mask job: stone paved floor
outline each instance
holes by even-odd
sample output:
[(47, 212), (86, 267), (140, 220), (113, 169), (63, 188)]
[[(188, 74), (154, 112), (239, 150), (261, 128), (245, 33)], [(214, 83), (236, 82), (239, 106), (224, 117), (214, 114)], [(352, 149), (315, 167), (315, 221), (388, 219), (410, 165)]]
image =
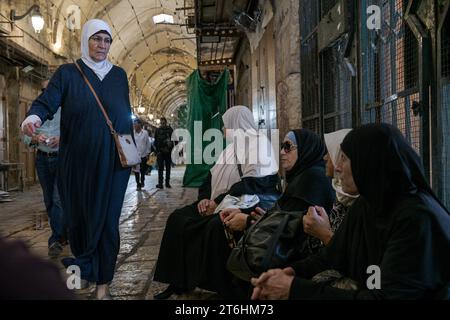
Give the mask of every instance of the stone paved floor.
[[(143, 191), (137, 193), (134, 176), (130, 176), (120, 221), (121, 244), (115, 276), (111, 286), (111, 293), (114, 299), (153, 299), (154, 293), (166, 288), (165, 284), (152, 281), (154, 269), (167, 216), (175, 209), (193, 202), (196, 198), (197, 189), (181, 187), (184, 167), (176, 167), (172, 172), (172, 189), (156, 189), (157, 172), (153, 171), (151, 176), (146, 176), (146, 185)], [(33, 252), (42, 258), (47, 259), (47, 241), (50, 229), (46, 220), (46, 214), (42, 199), (42, 194), (39, 186), (33, 186), (24, 192), (11, 193), (15, 201), (7, 203), (0, 203), (0, 234), (10, 239), (20, 239), (26, 242)], [(210, 292), (197, 289), (191, 293), (178, 296), (174, 295), (171, 299), (215, 299), (216, 295)], [(76, 292), (81, 299), (92, 299), (94, 295), (95, 285), (87, 289)], [(66, 277), (65, 270), (58, 260), (52, 260), (61, 270), (62, 275)], [(64, 250), (62, 256), (70, 256), (70, 250), (67, 245)]]

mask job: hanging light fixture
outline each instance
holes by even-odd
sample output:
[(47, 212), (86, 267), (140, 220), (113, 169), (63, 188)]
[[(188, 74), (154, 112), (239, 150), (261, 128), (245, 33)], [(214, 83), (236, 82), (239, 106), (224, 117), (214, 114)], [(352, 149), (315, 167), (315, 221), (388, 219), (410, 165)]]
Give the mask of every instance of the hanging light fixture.
[(10, 14), (10, 18), (12, 25), (16, 21), (18, 21), (22, 19), (31, 13), (31, 17), (32, 25), (35, 31), (35, 33), (40, 33), (44, 26), (45, 21), (41, 13), (40, 12), (40, 7), (37, 5), (32, 5), (24, 15), (16, 16), (15, 13), (15, 9), (11, 10)]
[(152, 120), (154, 119), (154, 115), (153, 114), (149, 114), (149, 119)]
[(145, 108), (141, 106), (140, 105), (137, 109), (139, 114), (143, 114), (145, 112)]
[(153, 16), (153, 20), (154, 24), (173, 24), (174, 22), (173, 16), (166, 14), (161, 14)]

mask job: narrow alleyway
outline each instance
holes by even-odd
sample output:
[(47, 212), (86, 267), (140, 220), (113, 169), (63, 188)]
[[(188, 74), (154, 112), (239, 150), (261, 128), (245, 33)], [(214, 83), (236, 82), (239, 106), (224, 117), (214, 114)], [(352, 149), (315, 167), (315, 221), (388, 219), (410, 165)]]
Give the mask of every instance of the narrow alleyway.
[[(190, 293), (170, 295), (196, 283), (235, 300), (255, 293), (244, 303), (259, 305), (261, 300), (287, 299), (292, 300), (450, 298), (450, 33), (450, 0), (94, 0), (0, 0), (0, 299), (69, 298), (73, 295), (45, 288), (55, 274), (68, 282), (73, 267), (86, 278), (105, 285), (74, 291), (79, 300), (109, 299), (122, 300), (151, 300), (159, 291), (184, 308), (184, 300), (205, 300), (198, 304), (213, 305), (220, 295), (197, 288)], [(198, 189), (183, 186), (209, 186), (209, 199), (204, 199), (206, 213), (214, 206), (227, 220), (194, 219), (205, 210), (186, 210), (187, 221), (171, 217), (162, 256), (156, 279), (170, 279), (172, 286), (152, 280), (169, 214), (197, 200)], [(141, 189), (133, 174), (119, 169), (119, 159), (145, 174), (147, 165), (180, 164), (172, 169), (171, 190), (158, 185), (158, 172), (154, 170)], [(49, 276), (31, 262), (21, 262), (23, 246), (12, 250), (5, 241), (23, 241), (35, 255), (56, 266)], [(60, 260), (74, 256), (67, 244), (57, 259), (49, 258), (48, 240), (52, 233), (50, 256), (58, 255), (64, 243), (64, 225), (57, 202), (64, 199), (75, 259), (63, 260), (72, 267), (69, 274)], [(325, 265), (341, 273), (340, 280), (322, 273)], [(251, 277), (262, 276), (251, 288), (239, 281)], [(53, 189), (57, 173), (61, 179), (59, 200)], [(253, 206), (264, 208), (268, 214), (252, 214)], [(296, 267), (295, 278), (281, 268)], [(220, 211), (238, 206), (242, 212)], [(299, 219), (288, 211), (303, 212)], [(353, 291), (338, 290), (348, 285)]]
[[(183, 175), (185, 168), (180, 166), (173, 169), (171, 182), (173, 189), (156, 189), (157, 172), (153, 171), (151, 176), (146, 176), (146, 185), (142, 192), (136, 192), (136, 184), (133, 176), (130, 177), (120, 220), (121, 243), (116, 272), (111, 288), (111, 293), (114, 299), (153, 299), (154, 293), (164, 289), (166, 285), (152, 281), (154, 270), (167, 217), (174, 209), (193, 202), (197, 195), (197, 189), (181, 187)], [(10, 239), (19, 239), (25, 241), (34, 253), (42, 258), (49, 259), (47, 255), (47, 240), (49, 236), (50, 229), (47, 222), (40, 187), (36, 185), (22, 193), (18, 192), (11, 194), (15, 201), (1, 204), (0, 225), (0, 233)], [(196, 291), (180, 296), (173, 295), (172, 299), (207, 299), (214, 298), (214, 294), (197, 289)], [(93, 299), (95, 286), (76, 292), (81, 299)], [(66, 277), (65, 270), (57, 258), (54, 263), (61, 269), (61, 273)], [(70, 248), (66, 246), (61, 257), (70, 256)]]

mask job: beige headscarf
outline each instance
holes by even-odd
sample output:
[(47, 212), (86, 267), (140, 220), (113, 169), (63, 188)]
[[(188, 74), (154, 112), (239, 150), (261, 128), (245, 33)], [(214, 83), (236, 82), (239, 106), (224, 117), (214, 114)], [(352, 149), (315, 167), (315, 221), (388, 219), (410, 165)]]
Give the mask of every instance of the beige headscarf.
[(90, 57), (89, 52), (89, 38), (93, 35), (100, 31), (107, 31), (112, 38), (111, 31), (108, 24), (102, 20), (97, 19), (93, 19), (86, 22), (83, 27), (81, 41), (81, 50), (82, 56), (81, 58), (88, 67), (93, 70), (100, 80), (103, 80), (104, 78), (109, 72), (112, 69), (113, 65), (108, 59), (106, 59), (100, 62), (96, 62)]
[[(341, 150), (340, 146), (343, 141), (345, 137), (352, 129), (344, 129), (329, 133), (324, 135), (325, 142), (329, 155), (334, 167), (337, 163), (341, 154)], [(359, 195), (351, 195), (344, 192), (342, 188), (340, 180), (335, 172), (334, 176), (332, 180), (332, 185), (336, 193), (337, 200), (346, 206), (350, 206)]]
[(260, 177), (274, 174), (278, 172), (278, 165), (276, 153), (267, 137), (262, 133), (258, 132), (257, 127), (254, 121), (252, 112), (245, 106), (234, 106), (226, 111), (222, 117), (225, 129), (231, 129), (235, 130), (240, 129), (249, 137), (250, 143), (248, 144), (249, 148), (239, 146), (233, 141), (223, 150), (215, 164), (210, 171), (212, 176), (211, 185), (212, 186), (211, 199), (213, 199), (229, 190), (232, 185), (240, 181), (239, 171), (236, 163), (238, 158), (242, 168), (243, 177)]

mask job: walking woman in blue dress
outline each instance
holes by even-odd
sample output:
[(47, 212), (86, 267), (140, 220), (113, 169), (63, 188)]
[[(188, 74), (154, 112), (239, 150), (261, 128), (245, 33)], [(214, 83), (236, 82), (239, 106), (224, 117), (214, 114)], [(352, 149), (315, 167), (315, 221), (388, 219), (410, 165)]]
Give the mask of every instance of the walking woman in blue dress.
[[(24, 133), (30, 136), (45, 121), (51, 118), (61, 105), (61, 134), (58, 170), (58, 184), (63, 210), (67, 215), (71, 250), (75, 257), (63, 259), (65, 266), (76, 265), (80, 267), (82, 283), (95, 282), (97, 286), (97, 299), (110, 299), (109, 284), (113, 278), (120, 243), (118, 225), (125, 192), (131, 169), (121, 167), (114, 141), (104, 117), (93, 95), (75, 64), (66, 64), (59, 67), (50, 81), (47, 89), (33, 103), (22, 126)], [(103, 104), (116, 132), (123, 134), (133, 134), (128, 83), (125, 71), (109, 62), (107, 57), (112, 41), (111, 31), (107, 23), (101, 20), (94, 19), (86, 22), (83, 27), (81, 43), (82, 57), (77, 62), (87, 77)]]

